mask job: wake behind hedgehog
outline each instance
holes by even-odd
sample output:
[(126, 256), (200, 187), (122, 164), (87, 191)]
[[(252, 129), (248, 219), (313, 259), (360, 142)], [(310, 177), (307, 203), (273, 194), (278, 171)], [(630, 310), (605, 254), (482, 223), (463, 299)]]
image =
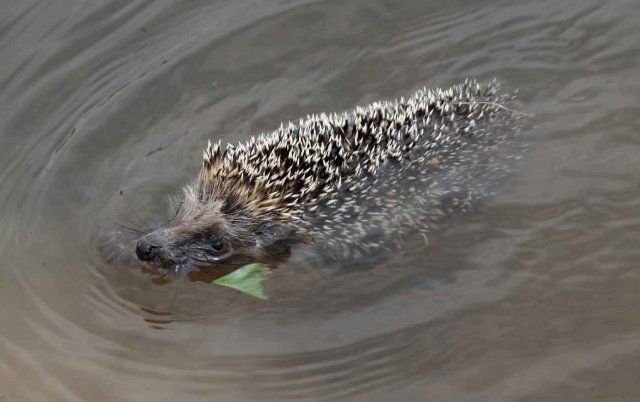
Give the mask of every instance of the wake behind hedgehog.
[[(509, 108), (514, 95), (502, 93), (495, 80), (484, 87), (475, 81), (466, 81), (447, 89), (421, 90), (406, 99), (375, 103), (340, 114), (313, 115), (236, 145), (208, 144), (203, 154), (202, 168), (196, 180), (185, 188), (178, 202), (174, 218), (152, 232), (139, 235), (125, 252), (135, 256), (146, 269), (162, 275), (181, 275), (187, 272), (218, 269), (222, 272), (255, 262), (273, 263), (289, 255), (293, 245), (308, 245), (320, 254), (338, 261), (353, 261), (372, 252), (392, 249), (402, 235), (415, 230), (425, 238), (440, 220), (454, 213), (468, 211), (475, 202), (489, 196), (497, 184), (513, 170), (524, 151), (525, 142), (517, 139), (526, 132), (530, 115)], [(103, 247), (111, 257), (114, 250)]]

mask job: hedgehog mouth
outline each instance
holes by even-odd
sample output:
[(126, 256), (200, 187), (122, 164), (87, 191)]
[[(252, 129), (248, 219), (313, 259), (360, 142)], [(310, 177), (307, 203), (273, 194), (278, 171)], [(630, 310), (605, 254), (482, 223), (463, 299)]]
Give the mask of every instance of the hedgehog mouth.
[(198, 272), (226, 265), (223, 258), (199, 258), (192, 255), (186, 255), (181, 258), (173, 256), (164, 256), (148, 261), (144, 261), (138, 260), (149, 274), (155, 277), (169, 278), (170, 277), (182, 277), (187, 275), (192, 272)]
[(148, 273), (152, 278), (159, 279), (169, 279), (186, 276), (188, 273), (200, 270), (199, 267), (185, 260), (181, 261), (164, 262), (160, 263), (140, 261), (144, 272)]

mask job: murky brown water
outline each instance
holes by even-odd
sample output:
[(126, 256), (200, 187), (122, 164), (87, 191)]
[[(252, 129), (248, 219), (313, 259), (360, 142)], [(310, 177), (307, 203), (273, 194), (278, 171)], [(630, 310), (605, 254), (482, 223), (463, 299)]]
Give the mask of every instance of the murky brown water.
[[(640, 401), (640, 76), (640, 4), (636, 1), (352, 1), (348, 2), (172, 1), (6, 1), (0, 5), (0, 386), (0, 401), (138, 400), (169, 401), (332, 399), (423, 401)], [(318, 272), (301, 267), (277, 269), (266, 284), (271, 299), (264, 303), (213, 285), (181, 281), (158, 287), (139, 271), (111, 269), (101, 262), (94, 243), (100, 228), (130, 207), (148, 219), (165, 214), (165, 199), (196, 174), (206, 138), (242, 139), (308, 113), (345, 110), (357, 104), (404, 95), (424, 85), (445, 87), (466, 77), (499, 78), (507, 89), (520, 88), (520, 100), (540, 121), (523, 171), (475, 213), (455, 218), (433, 236), (429, 249), (417, 241), (379, 265), (367, 270)]]

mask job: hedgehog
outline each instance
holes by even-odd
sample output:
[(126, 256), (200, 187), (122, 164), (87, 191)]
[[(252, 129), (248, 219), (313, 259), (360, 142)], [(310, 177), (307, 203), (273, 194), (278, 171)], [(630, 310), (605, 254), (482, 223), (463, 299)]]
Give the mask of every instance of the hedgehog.
[(172, 220), (135, 241), (135, 254), (144, 266), (163, 272), (181, 273), (225, 266), (237, 266), (267, 260), (276, 251), (296, 245), (315, 245), (321, 254), (343, 259), (356, 258), (372, 251), (390, 248), (403, 233), (413, 229), (427, 241), (429, 233), (443, 218), (457, 211), (468, 211), (475, 202), (491, 194), (493, 186), (513, 170), (525, 146), (516, 140), (529, 116), (508, 107), (516, 95), (502, 93), (497, 82), (481, 85), (473, 79), (446, 89), (422, 89), (405, 99), (377, 102), (342, 113), (310, 115), (296, 123), (282, 124), (273, 132), (256, 136), (237, 144), (208, 143), (203, 153), (202, 167), (195, 181), (185, 187)]

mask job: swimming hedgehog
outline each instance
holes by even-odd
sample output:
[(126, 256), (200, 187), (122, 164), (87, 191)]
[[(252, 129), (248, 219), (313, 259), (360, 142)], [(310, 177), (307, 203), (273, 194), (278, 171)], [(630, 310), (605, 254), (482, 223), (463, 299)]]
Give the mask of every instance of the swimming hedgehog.
[(491, 193), (491, 183), (500, 180), (512, 169), (522, 150), (514, 140), (521, 130), (525, 115), (507, 107), (514, 95), (501, 93), (496, 81), (484, 86), (469, 80), (448, 89), (420, 90), (410, 97), (388, 102), (378, 102), (343, 113), (312, 115), (236, 145), (209, 142), (203, 154), (202, 168), (195, 182), (185, 187), (174, 218), (166, 224), (136, 240), (135, 255), (148, 267), (178, 273), (224, 265), (238, 266), (268, 258), (272, 247), (300, 243), (317, 244), (324, 253), (339, 257), (346, 257), (385, 247), (399, 234), (413, 227), (426, 238), (428, 232), (438, 221), (452, 212), (468, 210), (474, 201)]

